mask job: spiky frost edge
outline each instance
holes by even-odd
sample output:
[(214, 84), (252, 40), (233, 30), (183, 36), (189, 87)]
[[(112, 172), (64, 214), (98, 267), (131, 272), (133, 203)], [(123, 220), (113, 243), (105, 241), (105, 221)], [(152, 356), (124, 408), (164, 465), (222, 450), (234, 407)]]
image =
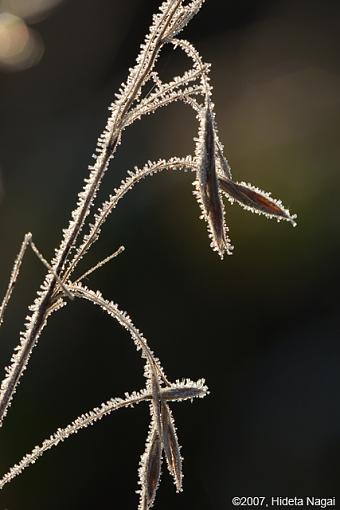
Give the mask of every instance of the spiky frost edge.
[(167, 401), (184, 401), (189, 400), (192, 402), (194, 398), (203, 398), (209, 394), (208, 388), (205, 384), (205, 379), (202, 378), (195, 382), (189, 379), (177, 380), (168, 387), (161, 389), (161, 399)]
[(16, 464), (4, 475), (0, 481), (0, 489), (17, 476), (26, 468), (30, 465), (35, 463), (45, 452), (67, 439), (70, 436), (76, 433), (81, 429), (93, 424), (114, 411), (123, 407), (132, 407), (148, 398), (144, 389), (140, 392), (135, 392), (130, 395), (126, 394), (125, 399), (117, 398), (111, 399), (90, 411), (83, 414), (77, 418), (70, 424), (64, 428), (60, 428), (47, 439), (42, 442), (40, 446), (36, 446), (30, 453), (24, 456), (20, 462)]
[[(290, 213), (289, 209), (285, 208), (281, 200), (272, 197), (270, 192), (266, 192), (255, 186), (249, 183), (242, 181), (240, 182), (236, 182), (237, 185), (240, 185), (262, 196), (275, 204), (281, 211), (282, 215), (276, 214), (271, 214), (259, 208), (253, 207), (248, 205), (237, 199), (232, 197), (228, 192), (222, 189), (222, 192), (226, 197), (231, 204), (238, 203), (242, 208), (255, 214), (262, 215), (269, 219), (275, 219), (279, 222), (283, 221), (287, 221), (291, 223), (294, 227), (297, 225), (296, 221), (297, 215)], [(223, 179), (222, 182), (223, 185)]]
[(32, 233), (27, 233), (24, 237), (24, 239), (22, 243), (18, 254), (16, 258), (10, 275), (10, 279), (3, 299), (0, 308), (0, 328), (3, 323), (5, 311), (10, 300), (18, 277), (20, 272), (20, 270), (25, 253), (32, 237)]

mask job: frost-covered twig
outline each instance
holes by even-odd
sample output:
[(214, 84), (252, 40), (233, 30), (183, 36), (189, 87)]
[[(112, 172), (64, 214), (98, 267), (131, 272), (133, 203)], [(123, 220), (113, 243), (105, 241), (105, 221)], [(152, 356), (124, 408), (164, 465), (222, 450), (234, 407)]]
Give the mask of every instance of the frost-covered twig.
[(14, 263), (9, 282), (2, 302), (0, 308), (0, 328), (3, 323), (5, 311), (9, 302), (19, 274), (23, 258), (32, 237), (31, 233), (27, 233), (25, 236), (20, 248), (19, 252)]
[(40, 445), (35, 447), (31, 452), (23, 457), (21, 461), (16, 464), (4, 475), (0, 481), (0, 490), (14, 478), (20, 474), (26, 468), (31, 464), (33, 464), (47, 451), (65, 440), (72, 435), (101, 419), (105, 416), (120, 408), (132, 406), (141, 402), (149, 397), (145, 393), (141, 392), (142, 393), (136, 393), (123, 399), (116, 398), (104, 403), (88, 412), (84, 413), (65, 428), (60, 428)]
[(121, 246), (113, 253), (107, 257), (98, 262), (97, 264), (92, 267), (75, 280), (75, 284), (82, 282), (84, 279), (88, 278), (91, 274), (95, 272), (99, 269), (124, 252), (125, 249), (124, 246)]

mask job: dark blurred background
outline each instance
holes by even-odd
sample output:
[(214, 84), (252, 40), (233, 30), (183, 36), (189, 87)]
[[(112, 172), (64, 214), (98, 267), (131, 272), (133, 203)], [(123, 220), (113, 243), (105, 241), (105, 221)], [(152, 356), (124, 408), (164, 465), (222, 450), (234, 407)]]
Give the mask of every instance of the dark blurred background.
[[(192, 195), (192, 174), (160, 175), (138, 186), (118, 207), (104, 229), (103, 236), (89, 256), (88, 266), (124, 243), (126, 252), (90, 279), (88, 284), (121, 305), (145, 334), (171, 379), (205, 377), (212, 394), (201, 401), (173, 405), (184, 461), (184, 494), (176, 495), (169, 476), (164, 471), (156, 508), (168, 509), (229, 510), (232, 496), (332, 497), (340, 494), (340, 422), (339, 265), (340, 63), (340, 3), (286, 0), (233, 2), (209, 0), (184, 33), (213, 67), (214, 100), (222, 139), (236, 179), (251, 182), (279, 197), (298, 217), (298, 228), (264, 219), (227, 204), (227, 220), (236, 253), (222, 262), (209, 248), (206, 230)], [(158, 1), (4, 0), (0, 4), (1, 127), (0, 136), (0, 288), (4, 291), (11, 265), (24, 233), (30, 230), (44, 255), (50, 259), (67, 223), (98, 136), (105, 123), (109, 103), (133, 62)], [(86, 410), (107, 399), (143, 387), (143, 365), (128, 335), (97, 309), (83, 303), (73, 303), (50, 320), (21, 383), (1, 434), (1, 473), (39, 442)], [(137, 469), (148, 427), (148, 405), (120, 411), (50, 452), (2, 491), (0, 510), (137, 508)], [(105, 180), (100, 198), (112, 191), (127, 170), (150, 159), (192, 153), (197, 120), (188, 108), (178, 103), (130, 128)], [(28, 254), (3, 328), (0, 345), (1, 366), (5, 366), (18, 339), (26, 312), (45, 271), (33, 254)], [(167, 80), (189, 63), (178, 55), (165, 51), (159, 62), (160, 76)]]

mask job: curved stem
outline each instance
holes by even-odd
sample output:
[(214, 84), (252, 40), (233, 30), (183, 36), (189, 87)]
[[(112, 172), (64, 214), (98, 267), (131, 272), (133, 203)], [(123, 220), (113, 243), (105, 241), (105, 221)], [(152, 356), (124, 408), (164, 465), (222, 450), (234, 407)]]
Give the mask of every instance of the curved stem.
[(149, 347), (146, 340), (136, 327), (135, 327), (130, 318), (125, 312), (120, 311), (114, 303), (104, 299), (99, 291), (95, 292), (88, 289), (79, 284), (75, 285), (71, 285), (68, 287), (74, 296), (89, 301), (103, 309), (109, 315), (117, 320), (124, 328), (128, 330), (138, 349), (142, 350), (143, 354), (156, 378), (160, 377), (168, 387), (171, 384), (166, 377), (158, 359), (157, 360)]
[(81, 259), (98, 238), (101, 228), (114, 208), (116, 207), (118, 203), (134, 185), (143, 180), (144, 178), (168, 169), (172, 170), (184, 168), (192, 169), (195, 168), (195, 164), (190, 158), (173, 158), (167, 161), (162, 160), (151, 164), (138, 171), (123, 182), (119, 189), (99, 208), (89, 234), (85, 236), (82, 244), (78, 250), (67, 271), (64, 276), (64, 281), (67, 280)]
[(75, 420), (69, 425), (64, 428), (59, 428), (50, 438), (43, 441), (40, 446), (36, 446), (30, 453), (24, 456), (20, 462), (16, 464), (4, 475), (0, 481), (0, 490), (15, 477), (22, 473), (22, 471), (30, 465), (34, 463), (47, 451), (80, 430), (87, 427), (97, 421), (108, 415), (114, 411), (124, 407), (129, 407), (151, 398), (151, 394), (141, 393), (131, 396), (125, 399), (113, 399), (85, 413)]

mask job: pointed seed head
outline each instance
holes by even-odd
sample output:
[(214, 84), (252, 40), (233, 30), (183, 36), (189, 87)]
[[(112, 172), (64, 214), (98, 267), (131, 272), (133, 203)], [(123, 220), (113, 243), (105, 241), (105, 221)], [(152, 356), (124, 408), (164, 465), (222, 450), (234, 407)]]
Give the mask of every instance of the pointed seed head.
[(183, 476), (182, 471), (182, 460), (176, 432), (173, 419), (168, 405), (163, 401), (161, 404), (161, 410), (163, 434), (162, 441), (163, 439), (163, 446), (169, 472), (173, 476), (177, 491), (179, 493), (182, 489), (182, 480)]

